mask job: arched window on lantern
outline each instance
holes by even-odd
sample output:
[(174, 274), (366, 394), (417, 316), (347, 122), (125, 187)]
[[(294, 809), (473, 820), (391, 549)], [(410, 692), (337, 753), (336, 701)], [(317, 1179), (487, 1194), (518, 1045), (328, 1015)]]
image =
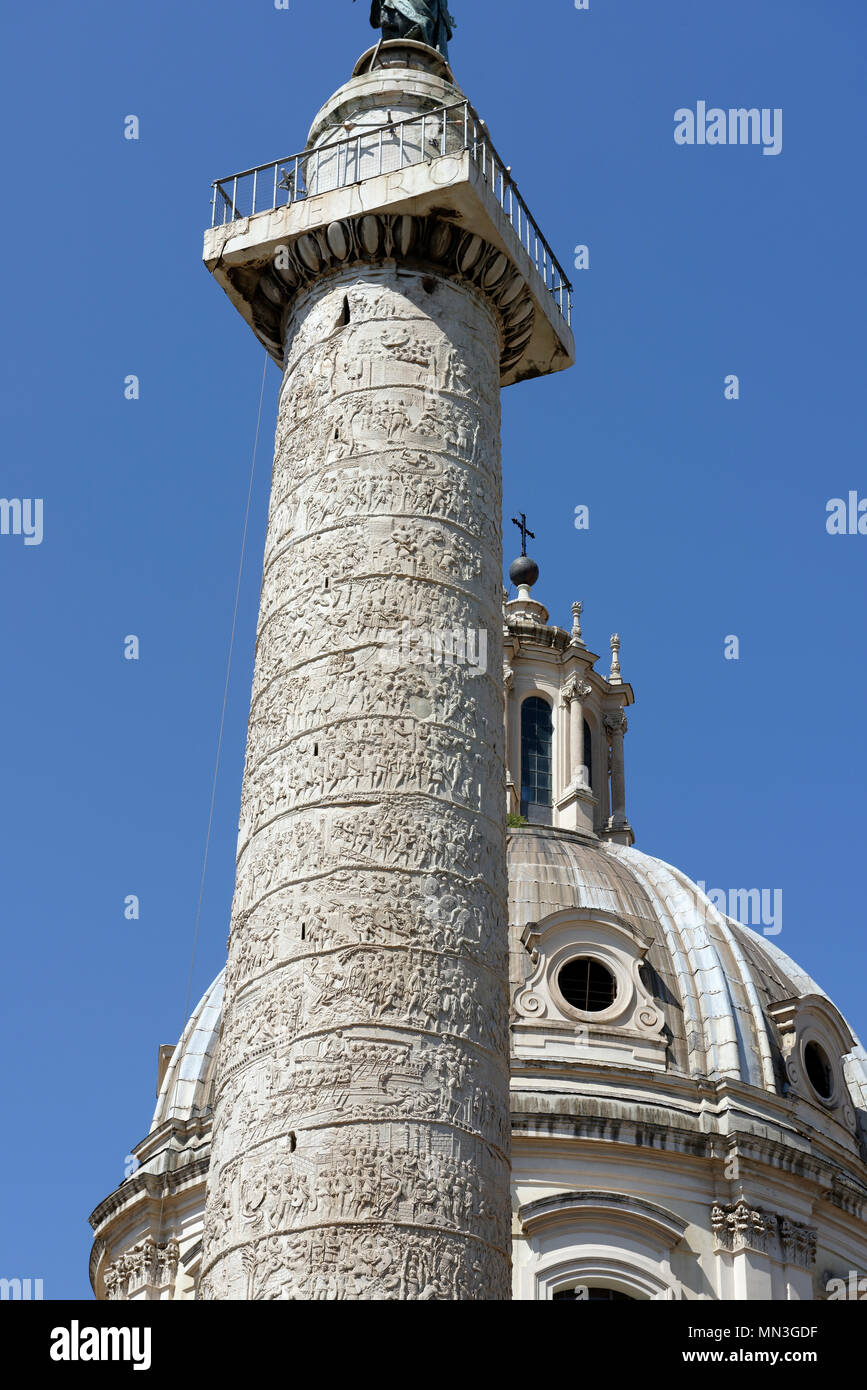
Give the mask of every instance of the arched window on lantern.
[(532, 822), (550, 824), (552, 818), (553, 790), (553, 769), (552, 754), (553, 724), (551, 707), (546, 700), (533, 695), (524, 701), (521, 708), (521, 814)]

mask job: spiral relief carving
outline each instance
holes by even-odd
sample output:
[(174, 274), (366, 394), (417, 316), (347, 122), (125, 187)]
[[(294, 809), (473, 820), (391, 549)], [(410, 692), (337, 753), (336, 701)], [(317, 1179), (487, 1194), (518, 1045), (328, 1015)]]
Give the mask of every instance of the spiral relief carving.
[[(282, 283), (294, 291), (279, 415), (243, 792), (200, 1293), (209, 1298), (495, 1299), (509, 1297), (508, 1021), (501, 660), (494, 657), (501, 624), (499, 385), (504, 321), (525, 332), (508, 267), (445, 223), (367, 217), (298, 238)], [(448, 258), (472, 284), (431, 277), (407, 263)], [(354, 264), (382, 255), (403, 259), (402, 267)]]

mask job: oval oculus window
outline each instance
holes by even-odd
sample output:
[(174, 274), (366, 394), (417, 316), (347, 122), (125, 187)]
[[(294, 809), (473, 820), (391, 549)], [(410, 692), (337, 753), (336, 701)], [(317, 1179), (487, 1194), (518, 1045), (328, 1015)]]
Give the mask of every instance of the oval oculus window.
[(832, 1069), (827, 1055), (817, 1042), (811, 1040), (805, 1045), (804, 1056), (805, 1069), (809, 1080), (814, 1089), (823, 1100), (829, 1100), (834, 1090)]
[(561, 994), (571, 1006), (583, 1012), (601, 1012), (611, 1007), (617, 997), (617, 984), (613, 973), (598, 960), (588, 957), (582, 957), (570, 961), (561, 968), (557, 980)]

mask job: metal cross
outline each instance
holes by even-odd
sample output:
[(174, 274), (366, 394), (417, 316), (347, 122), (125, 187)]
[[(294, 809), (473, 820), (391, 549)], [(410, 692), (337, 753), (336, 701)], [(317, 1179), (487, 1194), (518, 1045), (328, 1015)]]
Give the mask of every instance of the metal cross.
[(520, 513), (520, 521), (514, 517), (512, 520), (513, 524), (520, 530), (522, 538), (522, 557), (526, 557), (527, 553), (526, 544), (527, 538), (535, 539), (535, 534), (527, 528), (526, 521), (526, 514)]

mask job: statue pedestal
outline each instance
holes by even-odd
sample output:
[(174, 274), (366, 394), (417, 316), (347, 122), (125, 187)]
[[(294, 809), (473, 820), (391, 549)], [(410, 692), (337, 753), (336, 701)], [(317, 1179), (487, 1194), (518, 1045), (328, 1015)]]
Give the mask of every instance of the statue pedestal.
[(600, 836), (608, 841), (628, 847), (634, 846), (635, 838), (632, 828), (625, 819), (610, 817)]
[(578, 831), (595, 837), (594, 822), (594, 814), (597, 803), (590, 786), (571, 784), (562, 798), (557, 803), (558, 827)]
[(406, 39), (385, 40), (366, 51), (357, 62), (353, 71), (353, 77), (363, 76), (379, 68), (397, 67), (405, 70), (426, 70), (445, 81), (454, 83), (454, 77), (448, 62), (438, 50), (418, 41)]

